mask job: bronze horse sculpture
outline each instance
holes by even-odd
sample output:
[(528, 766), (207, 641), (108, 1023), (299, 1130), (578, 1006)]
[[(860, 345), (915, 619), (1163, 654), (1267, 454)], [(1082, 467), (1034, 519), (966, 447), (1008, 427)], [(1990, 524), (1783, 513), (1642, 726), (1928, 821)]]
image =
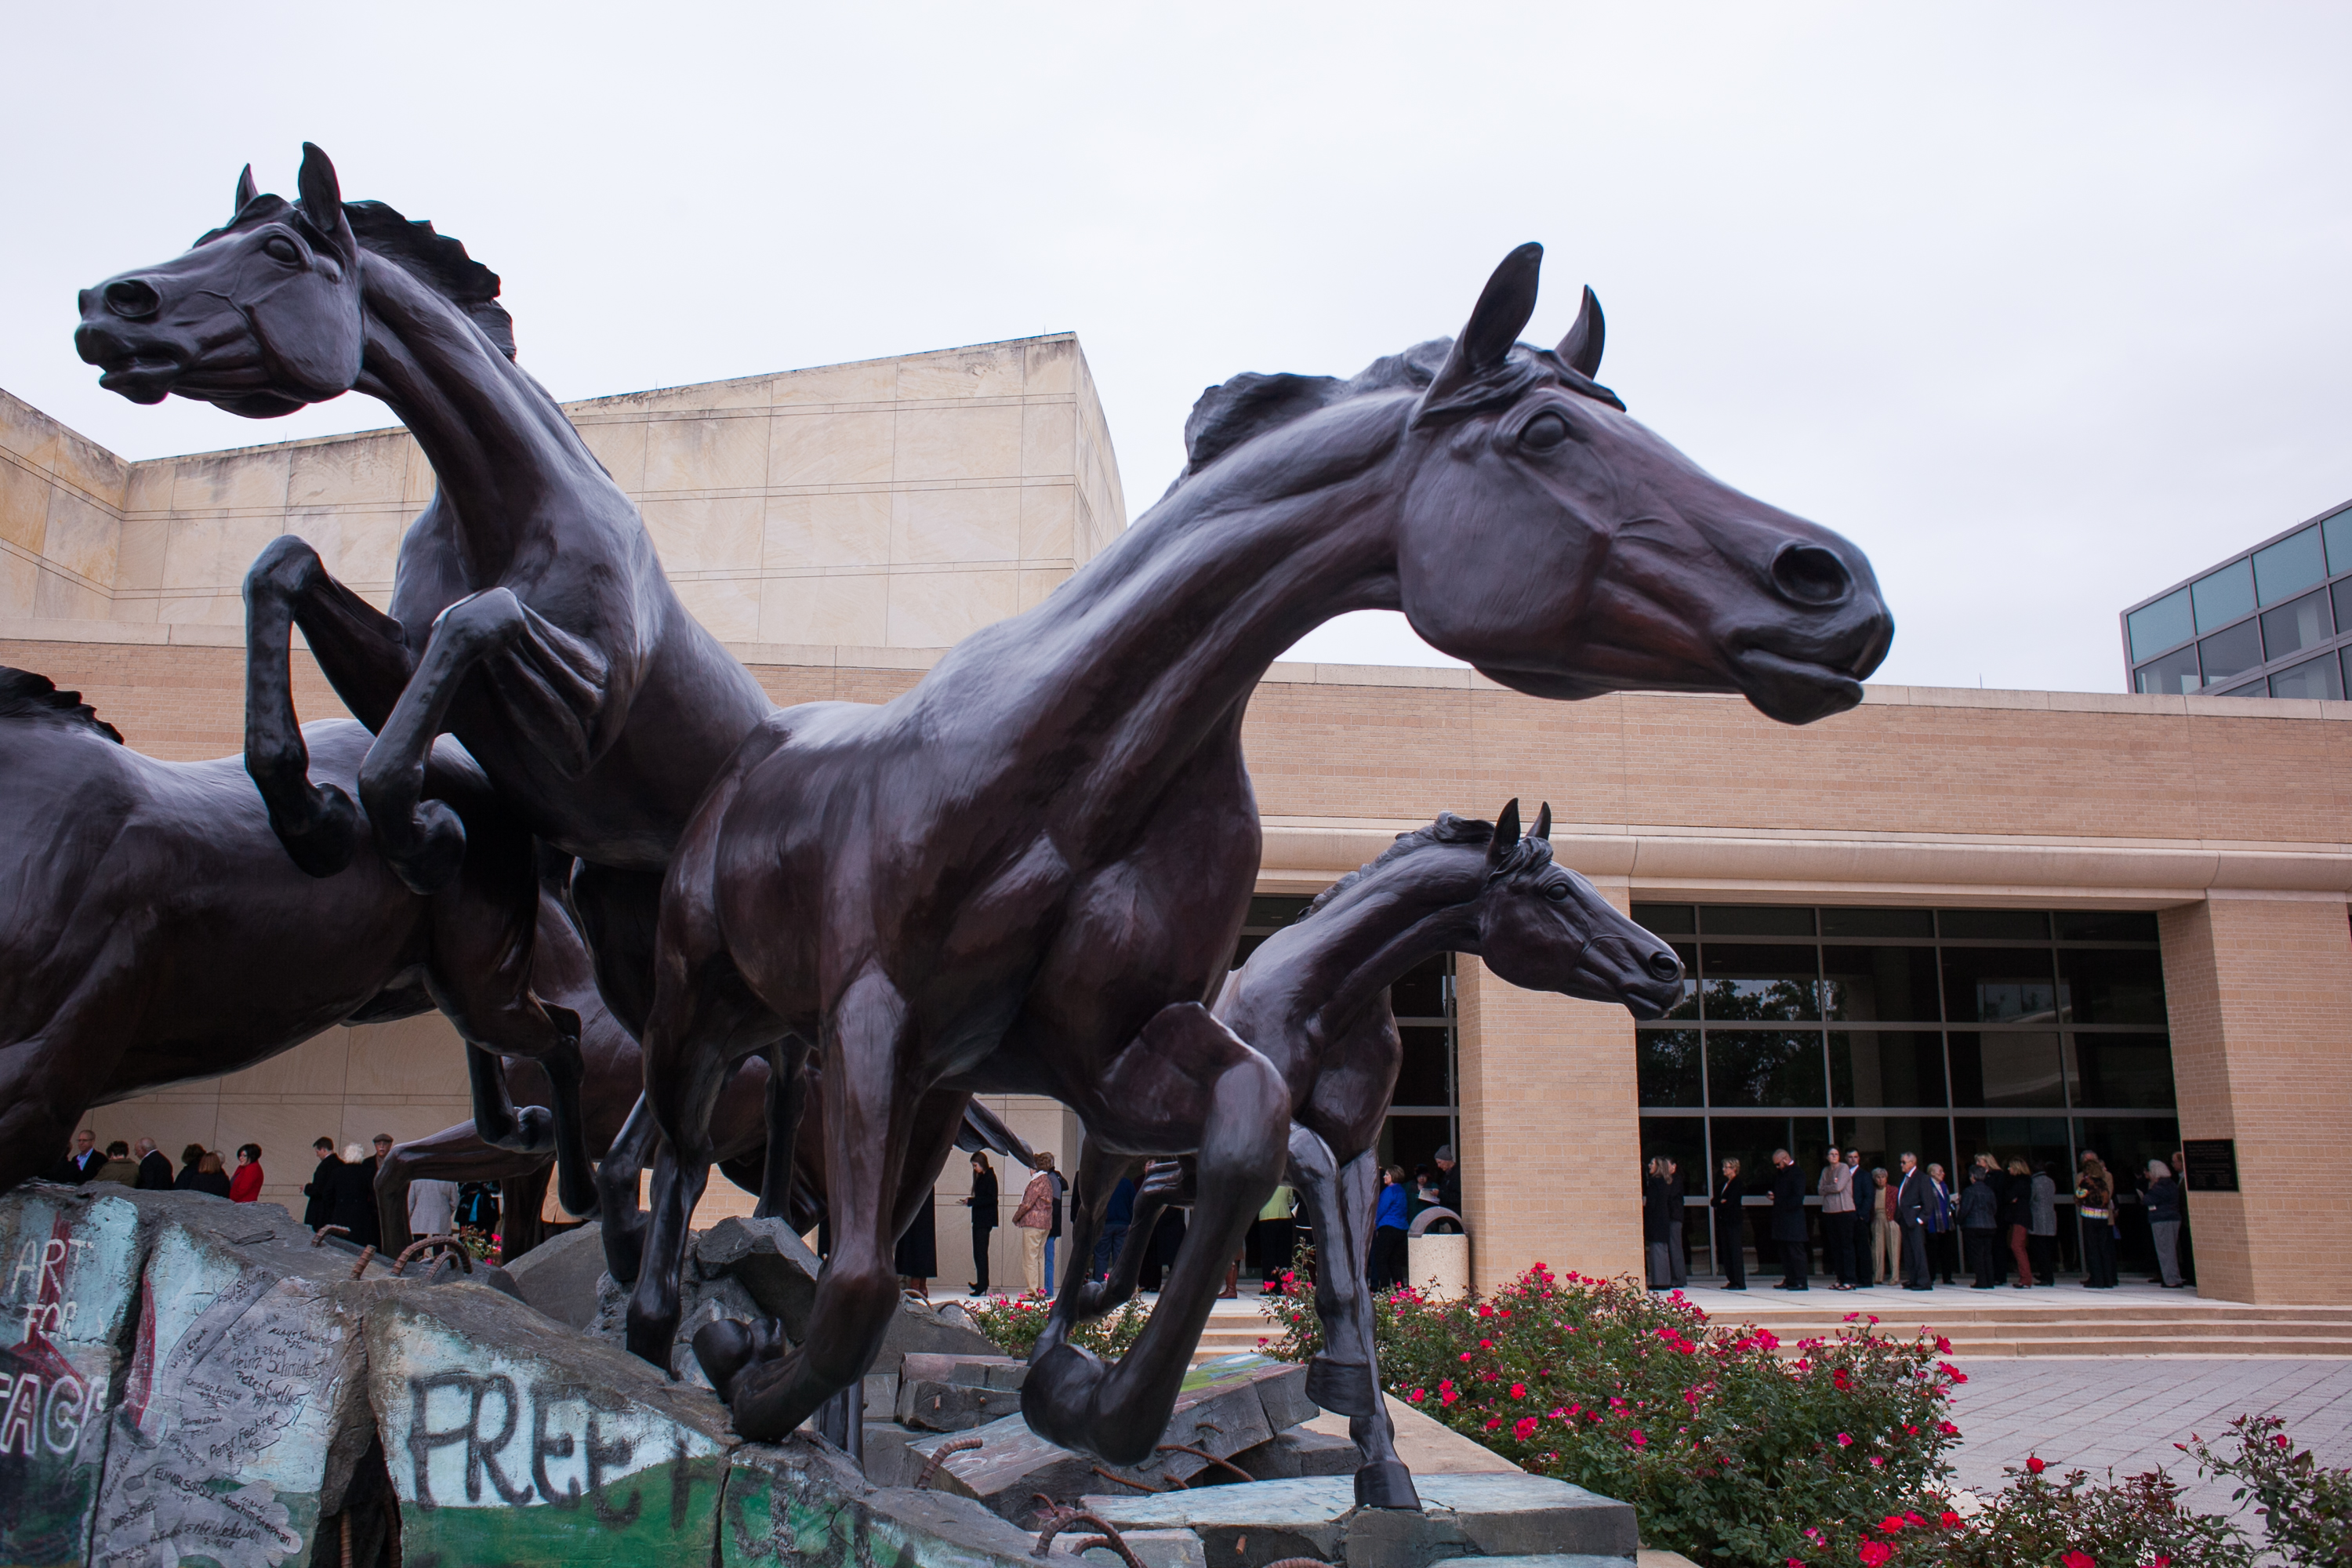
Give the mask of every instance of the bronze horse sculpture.
[[(1403, 1057), (1387, 988), (1422, 960), (1442, 951), (1478, 955), (1497, 976), (1519, 987), (1622, 1005), (1638, 1018), (1660, 1017), (1682, 995), (1683, 968), (1671, 947), (1634, 923), (1551, 854), (1548, 804), (1523, 837), (1515, 799), (1493, 823), (1443, 814), (1321, 894), (1297, 921), (1273, 934), (1224, 983), (1213, 1014), (1281, 1073), (1292, 1102), (1288, 1173), (1327, 1265), (1318, 1269), (1315, 1298), (1327, 1347), (1309, 1363), (1308, 1396), (1348, 1416), (1363, 1458), (1359, 1491), (1411, 1506), (1412, 1481), (1394, 1447), (1393, 1428), (1379, 1390), (1370, 1296), (1362, 1271), (1378, 1183), (1375, 1152)], [(1087, 1268), (1111, 1189), (1140, 1163), (1100, 1152), (1090, 1141), (1080, 1162), (1068, 1271), (1035, 1355), (1063, 1342), (1077, 1321), (1103, 1313), (1131, 1297), (1159, 1212), (1181, 1191), (1184, 1162), (1152, 1173), (1139, 1194), (1127, 1243), (1106, 1281), (1089, 1280)]]
[(656, 1164), (646, 1258), (631, 1299), (631, 1347), (658, 1360), (674, 1332), (687, 1219), (706, 1178), (711, 1114), (735, 1062), (755, 1053), (819, 1053), (828, 1098), (824, 1153), (835, 1244), (803, 1344), (782, 1353), (714, 1324), (709, 1367), (746, 1437), (781, 1436), (871, 1364), (897, 1289), (890, 1251), (941, 1151), (935, 1100), (980, 1090), (1045, 1093), (1073, 1108), (1107, 1153), (1194, 1157), (1196, 1233), (1137, 1344), (1112, 1367), (1066, 1342), (1036, 1357), (1022, 1392), (1027, 1423), (1048, 1440), (1122, 1464), (1141, 1460), (1161, 1432), (1229, 1256), (1289, 1159), (1290, 1091), (1279, 1070), (1210, 1013), (1259, 869), (1259, 823), (1240, 744), (1244, 706), (1266, 667), (1311, 627), (1349, 609), (1400, 608), (1424, 639), (1521, 692), (1567, 699), (1637, 687), (1740, 692), (1773, 719), (1803, 723), (1856, 704), (1892, 634), (1866, 561), (1840, 536), (1731, 490), (1639, 425), (1595, 381), (1602, 328), (1591, 295), (1558, 350), (1517, 344), (1536, 302), (1540, 248), (1528, 245), (1496, 268), (1462, 334), (1381, 360), (1354, 379), (1245, 375), (1205, 394), (1188, 425), (1189, 467), (1160, 503), (1035, 608), (966, 637), (908, 691), (881, 707), (811, 703), (764, 719), (714, 783), (677, 847), (662, 894), (655, 1000), (644, 1031), (649, 1109), (667, 1148)]
[[(683, 608), (667, 579), (636, 508), (596, 460), (553, 398), (518, 365), (498, 279), (453, 240), (375, 202), (345, 203), (327, 155), (306, 143), (295, 204), (257, 191), (249, 170), (239, 179), (232, 219), (172, 261), (121, 274), (81, 295), (77, 349), (109, 388), (143, 404), (177, 393), (255, 418), (276, 417), (356, 389), (389, 405), (431, 460), (439, 488), (404, 536), (388, 615), (332, 578), (312, 548), (289, 533), (266, 548), (247, 575), (247, 763), (286, 850), (312, 876), (331, 876), (351, 860), (361, 828), (356, 793), (384, 860), (409, 886), (428, 892), (455, 874), (465, 845), (463, 820), (423, 788), (436, 735), (455, 733), (531, 834), (578, 861), (570, 891), (607, 1000), (632, 1028), (643, 1020), (660, 872), (707, 784), (771, 706), (751, 676)], [(351, 712), (377, 735), (355, 780), (312, 782), (288, 669), (293, 626)], [(578, 1214), (595, 1207), (577, 1108), (557, 1084), (554, 1123), (564, 1204)]]
[[(413, 892), (364, 841), (337, 876), (316, 879), (289, 862), (238, 758), (165, 763), (133, 752), (73, 693), (30, 671), (0, 669), (0, 886), (9, 918), (0, 928), (0, 1191), (53, 1167), (88, 1108), (250, 1067), (336, 1025), (383, 1021), (441, 1008), (466, 1039), (478, 1105), (487, 1106), (493, 1130), (524, 1142), (545, 1140), (547, 1110), (509, 1104), (492, 1052), (538, 1058), (558, 1072), (574, 1057), (555, 1047), (560, 1040), (614, 1034), (585, 976), (565, 916), (540, 900), (531, 841), (456, 745), (436, 748), (424, 787), (467, 826), (467, 849), (454, 875), (431, 895)], [(353, 783), (373, 737), (350, 720), (310, 724), (305, 737), (321, 779)], [(544, 967), (550, 948), (571, 939), (573, 961)], [(543, 1003), (532, 988), (541, 974), (555, 979)]]

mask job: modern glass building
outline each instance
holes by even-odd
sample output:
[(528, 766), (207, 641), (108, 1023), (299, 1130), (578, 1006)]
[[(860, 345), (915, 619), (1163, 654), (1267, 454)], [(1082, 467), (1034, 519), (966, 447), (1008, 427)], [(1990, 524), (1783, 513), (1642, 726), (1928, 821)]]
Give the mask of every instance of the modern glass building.
[(2246, 551), (2201, 574), (2125, 610), (2122, 621), (2129, 689), (2141, 693), (2343, 699), (2352, 682), (2352, 504), (2347, 504)]
[[(2095, 1151), (2118, 1173), (2138, 1172), (2151, 1157), (2171, 1160), (2179, 1137), (2158, 921), (2154, 912), (1980, 909), (1821, 908), (1635, 903), (1634, 919), (1672, 942), (1685, 965), (1685, 996), (1670, 1016), (1636, 1030), (1642, 1154), (1677, 1160), (1687, 1205), (1704, 1205), (1709, 1177), (1730, 1157), (1752, 1184), (1769, 1177), (1772, 1150), (1789, 1149), (1812, 1191), (1829, 1147), (1861, 1150), (1864, 1167), (1895, 1170), (1904, 1151), (1957, 1172), (1980, 1152), (2047, 1163), (2060, 1188), (2065, 1258), (2074, 1262), (2071, 1176), (2082, 1151)], [(2127, 1257), (2145, 1247), (2147, 1228), (2135, 1205), (2125, 1223)], [(1695, 1256), (1709, 1239), (1704, 1214), (1685, 1228)]]

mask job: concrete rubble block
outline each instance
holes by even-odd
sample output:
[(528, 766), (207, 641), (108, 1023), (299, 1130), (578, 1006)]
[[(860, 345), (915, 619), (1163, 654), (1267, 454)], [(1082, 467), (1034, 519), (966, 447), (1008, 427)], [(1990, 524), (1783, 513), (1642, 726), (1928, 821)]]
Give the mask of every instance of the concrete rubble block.
[[(1145, 1568), (1206, 1568), (1206, 1551), (1198, 1534), (1187, 1530), (1121, 1531), (1123, 1540)], [(1095, 1568), (1125, 1568), (1125, 1560), (1108, 1545), (1080, 1548), (1099, 1535), (1089, 1527), (1079, 1523), (1057, 1534), (1050, 1547), (1049, 1562), (1076, 1560)]]
[(191, 1194), (141, 1193), (134, 1197), (152, 1233), (139, 1275), (143, 1300), (121, 1399), (115, 1410), (95, 1522), (94, 1563), (269, 1568), (289, 1556), (306, 1561), (333, 1517), (343, 1512), (357, 1468), (376, 1438), (365, 1387), (364, 1313), (387, 1292), (431, 1288), (392, 1283), (387, 1261), (371, 1261), (355, 1279), (356, 1257), (310, 1245), (310, 1233), (276, 1205), (231, 1205)]
[(1279, 1432), (1271, 1441), (1236, 1454), (1233, 1461), (1258, 1480), (1351, 1475), (1362, 1464), (1360, 1449), (1351, 1438), (1331, 1434), (1302, 1430)]
[(28, 1568), (85, 1563), (110, 1432), (106, 1413), (120, 1396), (122, 1358), (145, 1243), (141, 1214), (121, 1187), (67, 1187), (36, 1180), (0, 1194), (0, 1562)]
[(403, 1561), (412, 1568), (520, 1563), (709, 1568), (717, 1537), (728, 1453), (736, 1444), (724, 1410), (709, 1393), (677, 1384), (625, 1352), (568, 1330), (522, 1304), (483, 1288), (461, 1283), (427, 1290), (404, 1290), (368, 1314), (368, 1390), (401, 1514)]
[(874, 1486), (829, 1445), (797, 1436), (784, 1445), (741, 1445), (730, 1454), (717, 1561), (725, 1568), (785, 1563), (800, 1568), (857, 1568), (883, 1562), (902, 1568), (1035, 1568), (1026, 1554), (1033, 1539), (971, 1500), (947, 1493)]
[(1287, 1556), (1312, 1556), (1358, 1568), (1419, 1568), (1455, 1557), (1500, 1558), (1542, 1556), (1633, 1568), (1638, 1537), (1632, 1507), (1560, 1481), (1519, 1473), (1416, 1476), (1423, 1511), (1358, 1509), (1349, 1477), (1278, 1480), (1200, 1489), (1142, 1498), (1106, 1495), (1086, 1497), (1082, 1503), (1120, 1529), (1190, 1529), (1201, 1537), (1214, 1568), (1256, 1568)]
[(733, 1279), (757, 1305), (759, 1314), (781, 1320), (788, 1337), (797, 1344), (805, 1335), (822, 1263), (785, 1220), (729, 1217), (693, 1237), (688, 1273), (703, 1279)]
[(958, 1356), (919, 1352), (904, 1357), (897, 1384), (896, 1417), (900, 1425), (937, 1432), (966, 1430), (1019, 1412), (1021, 1385), (1028, 1370), (1026, 1361), (1003, 1356)]
[(944, 1433), (908, 1444), (906, 1450), (920, 1463), (949, 1445), (977, 1438), (981, 1446), (945, 1457), (935, 1485), (982, 1500), (1008, 1519), (1026, 1524), (1037, 1514), (1036, 1496), (1066, 1500), (1102, 1487), (1106, 1480), (1155, 1491), (1214, 1468), (1224, 1473), (1214, 1462), (1265, 1444), (1274, 1436), (1265, 1414), (1265, 1387), (1275, 1386), (1276, 1403), (1287, 1409), (1286, 1384), (1304, 1379), (1304, 1368), (1252, 1353), (1222, 1358), (1190, 1370), (1156, 1454), (1140, 1467), (1115, 1468), (1038, 1437), (1018, 1414), (960, 1433)]
[(591, 1221), (547, 1240), (505, 1268), (522, 1300), (546, 1315), (574, 1329), (589, 1329), (596, 1315), (599, 1280), (605, 1269), (600, 1223)]

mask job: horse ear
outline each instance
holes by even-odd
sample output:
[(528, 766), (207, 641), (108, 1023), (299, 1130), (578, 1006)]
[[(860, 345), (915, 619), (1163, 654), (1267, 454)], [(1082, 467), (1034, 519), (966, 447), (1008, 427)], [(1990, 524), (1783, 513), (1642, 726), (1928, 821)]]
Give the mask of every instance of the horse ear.
[(1498, 815), (1489, 847), (1489, 863), (1499, 863), (1517, 844), (1521, 837), (1518, 800), (1514, 796)]
[(1589, 285), (1583, 288), (1581, 303), (1577, 319), (1556, 350), (1560, 359), (1575, 371), (1589, 380), (1596, 376), (1601, 361), (1605, 334), (1605, 321), (1596, 295)]
[(1491, 275), (1466, 325), (1455, 341), (1424, 396), (1423, 406), (1435, 407), (1481, 374), (1499, 366), (1533, 315), (1538, 295), (1542, 247), (1532, 241), (1512, 250)]
[(255, 199), (259, 192), (249, 163), (243, 168), (237, 182), (232, 217), (232, 221)]
[(1542, 804), (1534, 824), (1529, 832), (1529, 837), (1549, 841), (1551, 823), (1551, 809), (1548, 802)]
[(343, 209), (337, 174), (326, 153), (313, 143), (304, 142), (304, 155), (297, 181), (302, 215), (311, 228), (336, 249), (345, 262), (356, 260), (358, 245)]

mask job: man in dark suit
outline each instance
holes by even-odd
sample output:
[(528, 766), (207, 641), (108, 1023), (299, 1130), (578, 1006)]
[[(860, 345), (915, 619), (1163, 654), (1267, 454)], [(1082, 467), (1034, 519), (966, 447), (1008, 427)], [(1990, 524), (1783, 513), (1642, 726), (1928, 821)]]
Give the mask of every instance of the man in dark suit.
[(1775, 1289), (1809, 1291), (1810, 1255), (1805, 1211), (1806, 1182), (1786, 1149), (1776, 1149), (1771, 1157), (1775, 1172), (1771, 1179), (1772, 1205), (1772, 1235), (1782, 1255), (1784, 1278)]
[(94, 1180), (105, 1162), (105, 1157), (97, 1152), (93, 1131), (85, 1127), (78, 1130), (72, 1135), (70, 1153), (52, 1173), (53, 1179), (62, 1183), (78, 1184)]
[(134, 1145), (139, 1160), (138, 1190), (168, 1191), (174, 1189), (175, 1172), (170, 1159), (161, 1152), (152, 1139), (142, 1138)]
[(1920, 1167), (1915, 1153), (1906, 1152), (1900, 1156), (1901, 1172), (1896, 1205), (1904, 1254), (1905, 1289), (1914, 1290), (1927, 1290), (1933, 1289), (1927, 1252), (1926, 1233), (1929, 1205), (1938, 1201), (1934, 1184)]
[(303, 1189), (308, 1200), (302, 1224), (315, 1231), (332, 1222), (335, 1199), (342, 1164), (331, 1138), (322, 1136), (314, 1141), (313, 1151), (318, 1162), (311, 1180)]
[(1724, 1159), (1711, 1200), (1717, 1264), (1727, 1278), (1726, 1289), (1745, 1290), (1743, 1200), (1747, 1191), (1738, 1159)]

